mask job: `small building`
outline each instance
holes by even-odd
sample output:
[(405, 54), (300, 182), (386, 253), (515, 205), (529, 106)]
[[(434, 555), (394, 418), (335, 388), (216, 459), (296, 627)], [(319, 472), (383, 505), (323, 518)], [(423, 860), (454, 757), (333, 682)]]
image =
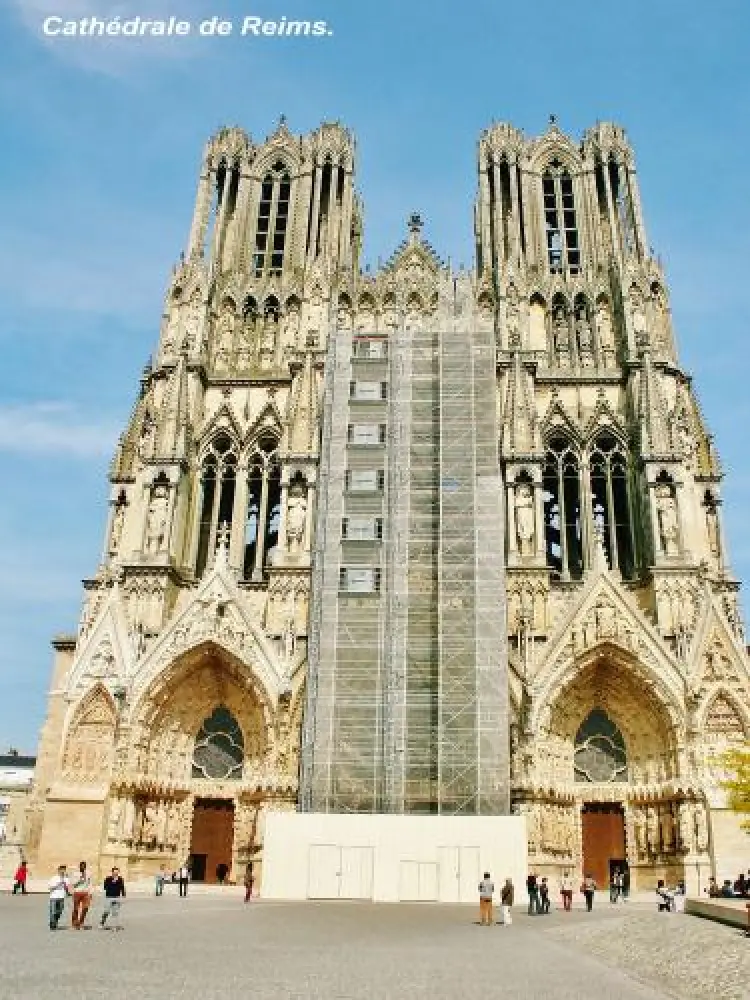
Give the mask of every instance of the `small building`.
[(0, 844), (22, 844), (24, 839), (26, 810), (33, 779), (37, 757), (20, 754), (15, 748), (11, 748), (4, 754), (0, 754)]

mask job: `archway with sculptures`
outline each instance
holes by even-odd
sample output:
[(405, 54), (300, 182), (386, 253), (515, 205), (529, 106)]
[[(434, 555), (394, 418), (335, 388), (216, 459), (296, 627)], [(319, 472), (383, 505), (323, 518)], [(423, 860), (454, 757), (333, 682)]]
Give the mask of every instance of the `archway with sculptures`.
[(626, 872), (632, 888), (651, 888), (661, 876), (673, 884), (697, 861), (708, 869), (708, 814), (701, 787), (686, 774), (681, 718), (657, 684), (651, 683), (633, 655), (606, 642), (578, 660), (566, 683), (554, 692), (547, 707), (537, 715), (537, 724), (523, 752), (527, 763), (516, 791), (519, 810), (527, 815), (530, 864), (543, 874), (557, 875), (566, 870), (592, 875), (600, 886), (607, 884), (615, 868)]
[(163, 864), (169, 873), (188, 861), (194, 881), (217, 881), (223, 867), (229, 880), (241, 880), (247, 864), (260, 860), (263, 818), (266, 808), (293, 808), (297, 792), (296, 743), (291, 724), (293, 709), (291, 694), (273, 703), (248, 667), (214, 642), (204, 642), (179, 657), (148, 689), (120, 722), (117, 761), (112, 777), (103, 853), (135, 878), (155, 874)]

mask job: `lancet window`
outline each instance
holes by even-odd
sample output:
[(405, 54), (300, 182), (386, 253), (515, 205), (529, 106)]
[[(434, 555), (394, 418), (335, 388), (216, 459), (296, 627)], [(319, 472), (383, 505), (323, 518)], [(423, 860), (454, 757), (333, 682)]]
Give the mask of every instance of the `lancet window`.
[(632, 578), (635, 572), (635, 563), (629, 483), (628, 459), (625, 451), (612, 433), (604, 433), (597, 436), (584, 460), (565, 435), (558, 433), (549, 438), (543, 471), (545, 538), (547, 564), (560, 579), (579, 579), (594, 553), (594, 547), (601, 541), (609, 567), (619, 570), (624, 578)]
[(255, 244), (254, 267), (256, 278), (266, 274), (279, 275), (282, 271), (288, 226), (291, 189), (291, 182), (289, 174), (283, 162), (278, 161), (262, 180)]
[(545, 542), (548, 565), (563, 579), (579, 579), (584, 572), (581, 509), (580, 470), (578, 456), (565, 437), (556, 435), (549, 441), (543, 471)]
[(248, 475), (248, 499), (245, 523), (243, 573), (244, 579), (262, 580), (265, 568), (268, 564), (270, 554), (278, 543), (281, 512), (281, 486), (276, 439), (269, 435), (260, 438), (252, 452)]
[(580, 247), (572, 179), (567, 169), (555, 159), (545, 171), (542, 179), (547, 252), (549, 270), (553, 273), (578, 273), (580, 266)]
[(591, 450), (589, 463), (594, 527), (602, 539), (609, 566), (614, 569), (619, 569), (624, 578), (631, 578), (634, 570), (628, 488), (628, 473), (626, 456), (616, 439), (610, 433), (598, 436)]
[(200, 490), (200, 513), (196, 567), (196, 574), (201, 577), (209, 560), (209, 555), (215, 551), (219, 528), (225, 526), (231, 529), (235, 496), (237, 458), (228, 435), (221, 433), (214, 438), (203, 460), (201, 471)]

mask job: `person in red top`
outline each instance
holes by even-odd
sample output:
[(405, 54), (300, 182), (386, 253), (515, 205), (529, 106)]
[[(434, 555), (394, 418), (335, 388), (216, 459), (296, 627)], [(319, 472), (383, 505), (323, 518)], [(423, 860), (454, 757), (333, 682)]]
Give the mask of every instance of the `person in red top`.
[(24, 859), (20, 864), (15, 874), (14, 879), (13, 894), (17, 894), (19, 892), (23, 895), (27, 894), (26, 884), (28, 875), (28, 870), (27, 863)]

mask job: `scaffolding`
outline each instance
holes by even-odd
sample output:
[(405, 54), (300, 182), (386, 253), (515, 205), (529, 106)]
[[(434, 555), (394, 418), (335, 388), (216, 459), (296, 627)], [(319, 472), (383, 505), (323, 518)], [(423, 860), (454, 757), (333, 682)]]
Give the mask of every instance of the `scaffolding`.
[[(307, 703), (302, 742), (301, 808), (312, 811), (501, 815), (509, 810), (509, 768), (502, 489), (497, 456), (494, 336), (473, 329), (466, 290), (451, 280), (442, 282), (440, 307), (431, 329), (395, 330), (386, 355), (362, 358), (349, 331), (339, 330), (332, 339), (325, 379), (319, 497), (313, 569)], [(352, 446), (347, 428), (360, 422), (388, 426), (385, 441), (371, 449)], [(383, 538), (342, 540), (343, 519), (380, 519)], [(378, 571), (374, 588), (347, 592), (347, 573)], [(379, 488), (359, 493), (350, 489), (352, 478), (377, 472)], [(386, 386), (382, 395), (355, 399), (359, 380)]]

